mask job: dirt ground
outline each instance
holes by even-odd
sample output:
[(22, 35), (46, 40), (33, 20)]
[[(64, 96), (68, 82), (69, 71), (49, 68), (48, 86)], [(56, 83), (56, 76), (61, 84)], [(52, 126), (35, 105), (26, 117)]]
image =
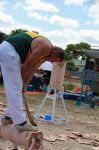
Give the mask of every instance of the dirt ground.
[[(65, 100), (66, 108), (68, 115), (69, 121), (70, 122), (65, 124), (63, 123), (50, 123), (46, 122), (43, 120), (37, 120), (38, 126), (41, 132), (42, 131), (43, 132), (44, 140), (43, 139), (44, 150), (99, 150), (99, 107), (93, 108), (95, 109), (83, 108), (78, 108), (76, 105), (76, 101), (72, 100)], [(32, 114), (32, 112), (36, 113), (44, 97), (45, 96), (39, 95), (26, 95), (27, 100)], [(52, 100), (48, 100), (45, 104), (41, 112), (41, 116), (44, 116), (45, 114), (49, 114), (51, 111), (52, 104)], [(11, 150), (12, 148), (12, 144), (2, 139), (0, 139), (0, 150)], [(58, 102), (56, 105), (56, 115), (54, 116), (61, 116), (61, 119), (64, 114), (62, 109), (60, 100), (58, 100)], [(4, 94), (0, 94), (0, 103), (2, 103), (6, 105), (5, 96)], [(0, 105), (0, 114), (2, 115), (5, 108)], [(19, 147), (19, 150), (23, 150), (25, 148)]]

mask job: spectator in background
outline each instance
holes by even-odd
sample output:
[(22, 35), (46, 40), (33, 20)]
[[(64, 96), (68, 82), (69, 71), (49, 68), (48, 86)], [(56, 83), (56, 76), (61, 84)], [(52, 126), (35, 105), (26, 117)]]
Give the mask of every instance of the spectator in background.
[(42, 82), (43, 72), (41, 70), (37, 70), (36, 74), (35, 72), (33, 78), (33, 83), (32, 84), (34, 87), (34, 91), (42, 91)]
[(48, 86), (50, 82), (51, 71), (44, 71), (43, 78), (43, 91), (46, 92), (47, 92), (48, 88)]

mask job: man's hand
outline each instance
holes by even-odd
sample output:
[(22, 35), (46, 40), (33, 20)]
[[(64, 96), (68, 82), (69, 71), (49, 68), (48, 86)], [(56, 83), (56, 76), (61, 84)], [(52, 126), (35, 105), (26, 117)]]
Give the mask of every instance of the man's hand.
[(33, 75), (37, 70), (40, 66), (40, 65), (46, 61), (46, 57), (45, 59), (40, 58), (38, 59), (39, 58), (35, 55), (31, 55), (35, 57), (37, 58), (37, 60), (34, 64), (34, 60), (33, 57), (28, 61), (28, 59), (22, 66), (21, 71), (23, 82), (23, 92), (25, 90), (30, 80), (32, 79)]

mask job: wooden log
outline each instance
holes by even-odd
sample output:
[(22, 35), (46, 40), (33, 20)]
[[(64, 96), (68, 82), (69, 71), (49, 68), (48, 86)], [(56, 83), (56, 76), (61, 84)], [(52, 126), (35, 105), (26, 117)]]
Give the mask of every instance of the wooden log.
[(50, 81), (50, 83), (49, 87), (52, 87), (58, 89), (56, 90), (61, 90), (63, 88), (63, 84), (65, 72), (66, 62), (65, 61), (63, 62), (53, 63), (51, 76)]
[(18, 146), (22, 146), (26, 148), (28, 148), (32, 147), (31, 150), (38, 150), (40, 147), (42, 143), (43, 137), (43, 136), (42, 132), (36, 132), (22, 131), (18, 131), (17, 128), (16, 130), (14, 126), (9, 124), (10, 125), (0, 125), (0, 138), (2, 138), (6, 140), (7, 141), (9, 141), (18, 145)]

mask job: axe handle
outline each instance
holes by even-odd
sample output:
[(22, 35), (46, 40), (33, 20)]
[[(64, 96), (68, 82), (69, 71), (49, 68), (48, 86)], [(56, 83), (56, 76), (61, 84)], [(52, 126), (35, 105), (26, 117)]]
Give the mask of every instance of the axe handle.
[[(30, 113), (29, 108), (27, 103), (26, 98), (24, 94), (23, 92), (23, 94), (22, 97), (23, 95), (23, 100), (24, 104), (27, 114), (28, 117), (30, 122), (33, 126), (37, 126), (37, 125), (33, 119)], [(41, 58), (43, 59), (39, 60), (37, 64), (35, 64), (35, 66), (33, 68), (32, 74), (30, 71), (30, 74), (25, 78), (27, 79), (28, 77), (28, 82), (26, 82), (26, 84), (24, 88), (25, 89), (27, 85), (27, 84), (30, 80), (32, 78), (33, 74), (37, 69), (45, 60), (46, 56), (45, 58)], [(25, 82), (23, 79), (23, 84)]]
[(23, 100), (24, 104), (27, 114), (28, 117), (30, 122), (33, 126), (37, 126), (37, 125), (33, 119), (30, 113), (28, 105), (26, 99), (25, 95), (23, 93)]

